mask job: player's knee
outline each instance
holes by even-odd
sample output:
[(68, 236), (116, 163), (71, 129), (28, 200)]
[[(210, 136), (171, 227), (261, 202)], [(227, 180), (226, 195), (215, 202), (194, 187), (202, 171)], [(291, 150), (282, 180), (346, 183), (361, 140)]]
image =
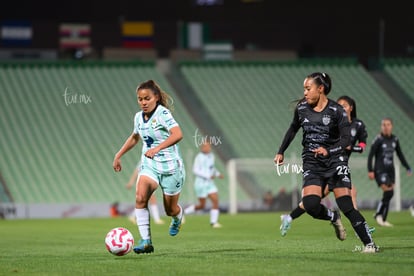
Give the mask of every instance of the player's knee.
[(320, 206), (321, 197), (316, 195), (306, 195), (308, 196), (304, 196), (302, 200), (303, 205), (307, 213), (313, 217), (317, 217), (319, 215), (320, 211), (321, 205)]
[(135, 199), (136, 205), (139, 206), (145, 206), (147, 203), (147, 198), (144, 196), (140, 194), (136, 194)]
[(351, 196), (341, 196), (343, 197), (336, 198), (336, 202), (340, 210), (345, 214), (346, 214), (352, 211), (354, 208)]
[(206, 205), (206, 202), (204, 201), (200, 201), (196, 207), (196, 210), (201, 210), (205, 209)]

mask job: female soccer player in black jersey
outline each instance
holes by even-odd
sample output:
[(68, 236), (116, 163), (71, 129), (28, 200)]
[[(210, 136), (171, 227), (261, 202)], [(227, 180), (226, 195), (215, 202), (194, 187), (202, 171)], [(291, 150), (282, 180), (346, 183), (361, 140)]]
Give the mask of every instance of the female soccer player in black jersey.
[[(368, 136), (365, 125), (363, 121), (357, 118), (357, 114), (356, 103), (351, 97), (345, 95), (338, 98), (337, 101), (344, 109), (347, 114), (348, 119), (350, 123), (350, 132), (351, 146), (346, 147), (346, 152), (349, 158), (352, 152), (362, 153), (366, 146)], [(292, 210), (290, 214), (285, 214), (281, 216), (282, 223), (280, 227), (281, 235), (285, 236), (290, 228), (292, 220), (296, 219), (306, 212), (304, 209), (302, 201), (300, 202), (296, 208)], [(351, 184), (352, 188), (351, 191), (351, 195), (353, 203), (354, 208), (358, 210), (356, 197), (357, 191), (355, 185)], [(332, 186), (330, 190), (327, 185), (324, 191), (324, 196), (327, 196), (332, 188)], [(376, 229), (373, 227), (370, 228), (370, 234)]]
[[(371, 180), (375, 179), (378, 185), (383, 191), (383, 199), (379, 202), (375, 216), (377, 223), (382, 226), (394, 226), (386, 220), (387, 218), (390, 201), (394, 194), (395, 174), (395, 170), (393, 158), (395, 151), (402, 164), (407, 170), (407, 174), (411, 175), (412, 171), (403, 154), (400, 146), (399, 139), (394, 135), (392, 133), (393, 124), (391, 118), (384, 118), (381, 123), (381, 133), (374, 138), (368, 157), (368, 176)], [(375, 158), (375, 163), (374, 168), (372, 165), (374, 156)]]
[[(338, 98), (337, 101), (344, 109), (346, 111), (348, 119), (350, 122), (350, 129), (349, 127), (350, 135), (350, 146), (346, 148), (346, 152), (349, 158), (352, 152), (356, 152), (361, 153), (365, 150), (368, 135), (366, 129), (366, 127), (363, 121), (357, 118), (357, 112), (355, 100), (350, 97), (345, 95)], [(352, 184), (351, 194), (354, 208), (357, 209), (357, 201), (356, 199), (357, 191), (356, 187)]]
[(363, 253), (374, 253), (380, 251), (372, 239), (367, 223), (361, 213), (353, 207), (351, 195), (351, 182), (348, 165), (348, 156), (345, 149), (351, 145), (350, 140), (349, 122), (345, 111), (342, 106), (327, 97), (332, 87), (331, 78), (325, 73), (316, 72), (307, 76), (304, 81), (304, 97), (296, 106), (293, 120), (274, 159), (277, 165), (283, 164), (284, 154), (301, 126), (303, 130), (302, 146), (303, 176), (302, 201), (306, 212), (316, 219), (330, 220), (335, 229), (337, 237), (342, 241), (347, 237), (341, 221), (339, 212), (331, 211), (321, 204), (322, 193), (327, 185), (332, 186), (337, 205), (349, 220), (352, 226), (364, 245)]

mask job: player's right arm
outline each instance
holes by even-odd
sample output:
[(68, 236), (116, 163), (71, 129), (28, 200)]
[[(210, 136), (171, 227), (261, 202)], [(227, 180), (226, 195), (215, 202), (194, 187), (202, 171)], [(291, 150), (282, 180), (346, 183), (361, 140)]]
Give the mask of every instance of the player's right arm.
[(286, 150), (295, 137), (300, 127), (300, 124), (298, 110), (296, 107), (293, 120), (285, 135), (281, 145), (274, 159), (275, 164), (280, 165), (284, 164), (283, 163), (285, 150)]
[(121, 157), (138, 143), (139, 139), (140, 139), (138, 134), (136, 133), (132, 133), (126, 140), (121, 148), (115, 155), (113, 162), (113, 167), (116, 172), (122, 171), (120, 170), (122, 169), (121, 162)]

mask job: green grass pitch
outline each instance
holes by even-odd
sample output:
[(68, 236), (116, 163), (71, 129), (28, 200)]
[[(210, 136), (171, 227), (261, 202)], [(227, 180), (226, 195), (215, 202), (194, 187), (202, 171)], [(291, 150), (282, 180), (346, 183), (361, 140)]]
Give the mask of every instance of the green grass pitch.
[(347, 219), (343, 217), (348, 236), (345, 241), (338, 241), (329, 222), (314, 220), (306, 214), (294, 221), (286, 237), (281, 237), (279, 230), (281, 213), (245, 213), (234, 215), (222, 214), (220, 218), (223, 228), (213, 229), (208, 225), (209, 215), (187, 216), (179, 234), (173, 238), (168, 235), (168, 222), (164, 225), (152, 225), (152, 236), (155, 252), (147, 255), (138, 255), (132, 252), (122, 257), (114, 256), (107, 252), (104, 243), (105, 234), (112, 228), (119, 226), (127, 227), (133, 234), (137, 243), (139, 239), (138, 229), (126, 218), (119, 218), (6, 220), (0, 221), (0, 275), (392, 275), (413, 275), (414, 267), (414, 219), (408, 211), (389, 213), (389, 219), (395, 226), (391, 228), (377, 227), (372, 217), (372, 211), (364, 211), (363, 214), (371, 225), (376, 227), (374, 238), (381, 251), (377, 254), (360, 254), (362, 245), (356, 237)]

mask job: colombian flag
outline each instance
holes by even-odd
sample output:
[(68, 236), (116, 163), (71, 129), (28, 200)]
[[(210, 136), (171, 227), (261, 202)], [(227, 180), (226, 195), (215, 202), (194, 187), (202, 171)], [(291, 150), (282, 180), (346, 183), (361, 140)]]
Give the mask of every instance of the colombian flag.
[(127, 21), (122, 24), (122, 43), (123, 47), (130, 48), (153, 48), (153, 40), (154, 28), (152, 22), (134, 21)]

